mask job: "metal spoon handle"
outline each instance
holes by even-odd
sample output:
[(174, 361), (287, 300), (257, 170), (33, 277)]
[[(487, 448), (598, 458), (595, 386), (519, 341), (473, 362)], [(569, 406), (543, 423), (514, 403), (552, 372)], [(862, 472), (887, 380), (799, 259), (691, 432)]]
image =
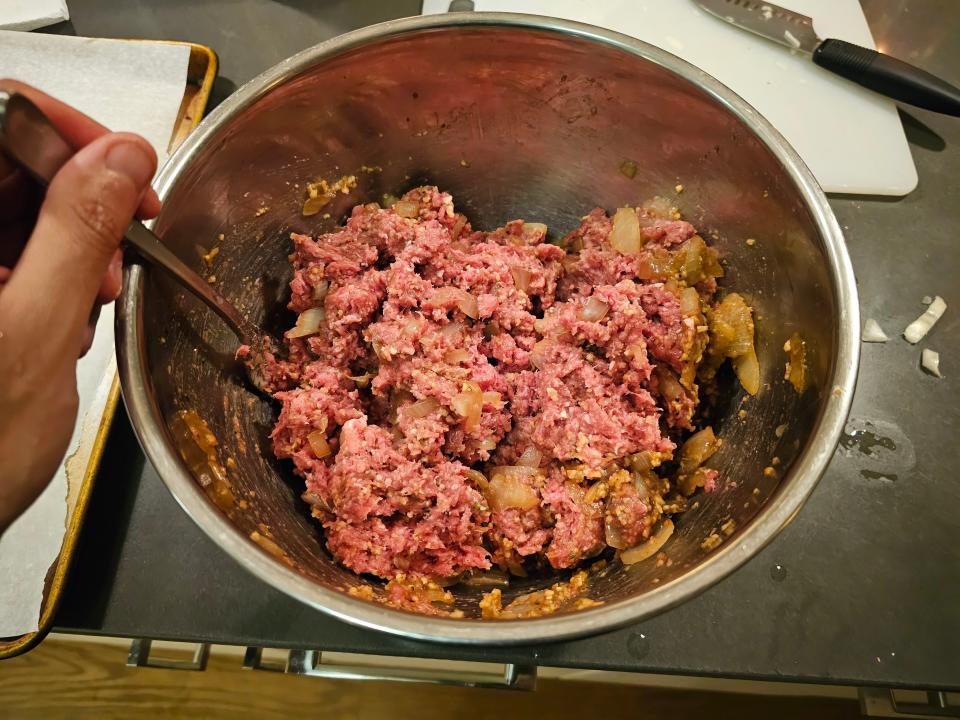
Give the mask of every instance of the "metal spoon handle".
[(252, 343), (260, 334), (256, 327), (241, 314), (234, 305), (227, 300), (208, 282), (190, 268), (164, 245), (160, 238), (139, 221), (133, 220), (125, 233), (125, 238), (140, 256), (166, 271), (175, 280), (215, 311), (244, 343)]
[[(0, 91), (0, 147), (44, 186), (48, 186), (61, 167), (74, 155), (75, 151), (38, 107), (23, 94)], [(158, 237), (138, 220), (134, 220), (126, 230), (125, 240), (145, 259), (167, 272), (174, 279), (217, 313), (244, 343), (253, 343), (262, 333), (206, 281), (169, 250)]]

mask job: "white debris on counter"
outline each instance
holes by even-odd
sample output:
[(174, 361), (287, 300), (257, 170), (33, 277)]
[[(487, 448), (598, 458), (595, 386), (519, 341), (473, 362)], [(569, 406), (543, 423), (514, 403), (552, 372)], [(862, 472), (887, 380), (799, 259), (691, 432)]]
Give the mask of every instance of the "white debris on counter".
[(943, 314), (947, 307), (945, 301), (939, 296), (935, 296), (924, 313), (909, 325), (904, 331), (903, 336), (907, 341), (913, 344), (917, 343), (928, 333)]
[(873, 343), (883, 343), (888, 342), (889, 338), (874, 318), (868, 318), (865, 322), (861, 337), (862, 342)]
[(942, 378), (943, 376), (940, 371), (939, 366), (939, 352), (926, 348), (921, 351), (921, 365), (928, 373), (938, 378)]

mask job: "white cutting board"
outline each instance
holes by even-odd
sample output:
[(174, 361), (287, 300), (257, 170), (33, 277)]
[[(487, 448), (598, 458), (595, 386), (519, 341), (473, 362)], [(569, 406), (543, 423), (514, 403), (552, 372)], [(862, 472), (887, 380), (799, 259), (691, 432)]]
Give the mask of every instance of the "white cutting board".
[[(753, 105), (784, 135), (810, 167), (824, 189), (829, 192), (901, 196), (910, 192), (917, 186), (917, 174), (894, 103), (814, 65), (808, 55), (797, 53), (738, 29), (700, 10), (691, 0), (475, 0), (475, 10), (540, 14), (585, 22), (628, 34), (679, 56), (713, 75)], [(815, 29), (821, 38), (838, 38), (869, 47), (875, 47), (870, 31), (857, 0), (778, 0), (781, 5), (814, 18)], [(447, 11), (449, 0), (423, 0), (424, 14)]]

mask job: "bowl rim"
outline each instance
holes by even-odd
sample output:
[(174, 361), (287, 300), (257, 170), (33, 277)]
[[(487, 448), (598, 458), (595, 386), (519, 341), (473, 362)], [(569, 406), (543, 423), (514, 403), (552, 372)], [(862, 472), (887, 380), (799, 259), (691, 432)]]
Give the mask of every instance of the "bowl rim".
[(582, 23), (541, 16), (508, 13), (472, 12), (419, 16), (394, 20), (349, 32), (295, 54), (249, 81), (223, 102), (196, 128), (166, 162), (155, 180), (156, 191), (164, 199), (180, 174), (217, 133), (221, 123), (269, 93), (271, 89), (320, 62), (375, 41), (427, 31), (488, 28), (533, 30), (597, 42), (652, 62), (698, 87), (740, 119), (771, 152), (794, 183), (822, 238), (838, 311), (836, 319), (837, 350), (831, 371), (830, 391), (811, 432), (811, 440), (781, 481), (780, 502), (765, 505), (733, 543), (722, 545), (692, 573), (681, 576), (640, 596), (582, 611), (530, 619), (497, 622), (427, 617), (364, 601), (320, 585), (286, 567), (245, 537), (204, 495), (170, 443), (152, 389), (146, 355), (142, 308), (144, 291), (143, 266), (131, 263), (124, 271), (124, 290), (116, 311), (116, 340), (119, 372), (127, 412), (143, 450), (179, 505), (210, 538), (255, 576), (297, 600), (351, 624), (412, 639), (450, 643), (511, 645), (567, 639), (599, 633), (637, 622), (693, 598), (733, 572), (764, 547), (793, 519), (823, 474), (835, 450), (851, 406), (859, 362), (859, 308), (853, 270), (839, 225), (815, 177), (782, 135), (751, 105), (706, 72), (666, 51), (626, 35)]

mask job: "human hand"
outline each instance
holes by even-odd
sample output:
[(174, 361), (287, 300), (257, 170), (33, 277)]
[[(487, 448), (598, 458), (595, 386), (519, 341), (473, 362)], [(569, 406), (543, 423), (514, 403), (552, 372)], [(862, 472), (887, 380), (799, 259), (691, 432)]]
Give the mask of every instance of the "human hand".
[(121, 290), (121, 254), (118, 246), (134, 214), (143, 219), (155, 216), (160, 208), (159, 198), (149, 185), (157, 165), (156, 153), (145, 139), (129, 133), (112, 133), (88, 117), (33, 88), (14, 81), (0, 80), (0, 90), (21, 92), (35, 103), (78, 151), (59, 171), (45, 192), (0, 150), (0, 533), (33, 502), (54, 475), (62, 460), (74, 428), (78, 404), (75, 363), (89, 349), (100, 306), (115, 300)]

